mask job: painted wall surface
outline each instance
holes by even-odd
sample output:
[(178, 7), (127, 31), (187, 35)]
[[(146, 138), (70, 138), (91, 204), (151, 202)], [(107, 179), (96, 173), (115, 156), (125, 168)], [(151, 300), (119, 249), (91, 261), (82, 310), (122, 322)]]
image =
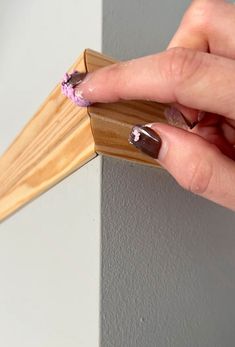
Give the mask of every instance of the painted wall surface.
[[(11, 347), (52, 347), (99, 346), (99, 287), (100, 229), (100, 193), (101, 161), (97, 158), (9, 219), (0, 226), (0, 346)], [(86, 46), (101, 50), (101, 0), (69, 0), (65, 1), (29, 0), (14, 1), (0, 0), (0, 40), (1, 44), (0, 65), (0, 151), (2, 152), (40, 105), (48, 94), (60, 80), (66, 70)], [(90, 12), (91, 6), (94, 11)]]
[[(165, 171), (113, 159), (103, 158), (102, 199), (102, 330), (101, 347), (171, 347), (233, 347), (235, 339), (235, 214), (232, 212), (184, 191)], [(189, 1), (172, 2), (172, 0), (159, 1), (131, 0), (104, 0), (103, 43), (103, 51), (116, 57), (125, 59), (159, 51), (165, 48), (179, 22), (181, 16)]]
[(99, 346), (99, 327), (100, 235), (100, 158), (92, 161), (58, 185), (0, 225), (0, 346), (13, 347), (74, 347), (81, 346), (88, 347)]

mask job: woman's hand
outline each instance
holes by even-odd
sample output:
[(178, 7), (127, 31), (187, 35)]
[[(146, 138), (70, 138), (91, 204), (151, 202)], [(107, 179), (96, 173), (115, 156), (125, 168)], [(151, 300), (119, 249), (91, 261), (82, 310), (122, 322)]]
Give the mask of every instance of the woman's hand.
[[(184, 16), (179, 28), (172, 40), (167, 50), (161, 53), (112, 65), (101, 69), (89, 74), (79, 86), (79, 92), (85, 100), (92, 102), (114, 102), (119, 100), (142, 99), (170, 103), (174, 106), (167, 114), (170, 123), (182, 124), (182, 118), (177, 108), (184, 116), (189, 124), (196, 125), (192, 130), (159, 123), (148, 125), (161, 138), (161, 146), (157, 159), (176, 179), (180, 185), (194, 193), (198, 194), (231, 209), (235, 210), (235, 64), (235, 5), (227, 3), (221, 0), (194, 0)], [(137, 136), (135, 145), (143, 150), (141, 140), (141, 136)]]

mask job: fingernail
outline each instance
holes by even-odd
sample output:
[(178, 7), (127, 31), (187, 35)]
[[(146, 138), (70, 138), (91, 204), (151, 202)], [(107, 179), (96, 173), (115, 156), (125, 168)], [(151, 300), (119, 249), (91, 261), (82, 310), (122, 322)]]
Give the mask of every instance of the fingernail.
[(161, 139), (157, 133), (149, 127), (144, 125), (135, 125), (132, 129), (129, 136), (129, 143), (133, 145), (144, 153), (150, 156), (155, 159), (159, 158), (158, 157), (162, 142)]
[(180, 111), (173, 107), (169, 107), (164, 110), (164, 114), (167, 121), (170, 125), (182, 128), (186, 128), (187, 124), (183, 115)]
[(189, 128), (192, 129), (196, 126), (198, 122), (191, 122), (178, 110), (174, 107), (169, 107), (164, 110), (164, 114), (169, 124), (173, 126), (185, 129)]
[(85, 82), (89, 78), (89, 74), (87, 73), (81, 73), (75, 70), (72, 74), (70, 74), (66, 73), (61, 83), (61, 89), (62, 93), (70, 99), (77, 105), (81, 107), (86, 107), (92, 104), (89, 101), (85, 99), (81, 90), (82, 89), (78, 89), (78, 86)]

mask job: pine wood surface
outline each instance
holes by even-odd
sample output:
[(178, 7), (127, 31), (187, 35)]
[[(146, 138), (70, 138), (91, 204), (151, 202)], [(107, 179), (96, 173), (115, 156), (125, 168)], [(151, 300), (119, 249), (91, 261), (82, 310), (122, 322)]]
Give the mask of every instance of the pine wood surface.
[[(90, 119), (86, 108), (81, 108), (76, 106), (61, 93), (60, 82), (45, 101), (39, 110), (29, 122), (9, 148), (0, 159), (0, 220), (2, 220), (26, 203), (42, 193), (96, 156), (95, 150), (95, 146), (90, 124)], [(71, 67), (70, 72), (74, 69), (81, 71), (86, 71), (83, 53), (76, 63)]]
[[(158, 166), (157, 162), (139, 151), (127, 141), (132, 125), (150, 123), (156, 121), (164, 121), (163, 113), (165, 105), (151, 102), (131, 101), (106, 104), (95, 104), (87, 108), (81, 108), (75, 105), (61, 93), (61, 87), (60, 82), (48, 97), (35, 115), (29, 122), (4, 154), (0, 158), (0, 221), (4, 219), (21, 207), (57, 183), (96, 156), (97, 153), (121, 158), (151, 165)], [(71, 72), (75, 69), (81, 72), (89, 72), (115, 62), (115, 60), (87, 48), (80, 57), (67, 72)]]
[[(159, 167), (158, 163), (153, 159), (137, 150), (133, 145), (129, 144), (128, 139), (131, 128), (136, 124), (143, 124), (155, 122), (165, 122), (165, 119), (163, 115), (166, 105), (154, 102), (132, 101), (124, 101), (120, 102), (106, 104), (102, 103), (98, 103), (88, 107), (88, 111), (91, 117), (91, 121), (92, 129), (95, 141), (95, 148), (97, 153), (111, 156)], [(86, 50), (85, 60), (88, 71), (93, 71), (99, 68), (115, 63), (115, 60), (91, 50)]]

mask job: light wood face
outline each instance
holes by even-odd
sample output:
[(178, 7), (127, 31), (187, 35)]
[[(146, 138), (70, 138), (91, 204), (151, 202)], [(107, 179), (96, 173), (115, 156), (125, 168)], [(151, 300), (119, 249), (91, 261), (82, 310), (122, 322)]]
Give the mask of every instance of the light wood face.
[[(96, 156), (95, 150), (95, 146), (90, 124), (90, 119), (86, 108), (80, 108), (75, 105), (62, 94), (60, 84), (58, 85), (45, 101), (39, 110), (0, 159), (0, 220), (2, 220), (17, 209), (51, 187), (77, 169)], [(86, 72), (83, 53), (76, 63), (71, 67), (71, 71), (75, 69)]]
[[(157, 103), (149, 102), (132, 101), (107, 104), (95, 104), (89, 107), (81, 108), (74, 104), (61, 93), (61, 87), (59, 83), (45, 101), (39, 110), (0, 159), (0, 220), (4, 219), (19, 208), (51, 187), (96, 156), (98, 153), (121, 158), (151, 165), (158, 166), (157, 162), (139, 151), (127, 141), (132, 125), (150, 123), (156, 121), (164, 121), (163, 111), (165, 106)], [(74, 65), (70, 68), (69, 73), (75, 69), (81, 72), (89, 72), (115, 62), (113, 59), (88, 49), (86, 49)]]

